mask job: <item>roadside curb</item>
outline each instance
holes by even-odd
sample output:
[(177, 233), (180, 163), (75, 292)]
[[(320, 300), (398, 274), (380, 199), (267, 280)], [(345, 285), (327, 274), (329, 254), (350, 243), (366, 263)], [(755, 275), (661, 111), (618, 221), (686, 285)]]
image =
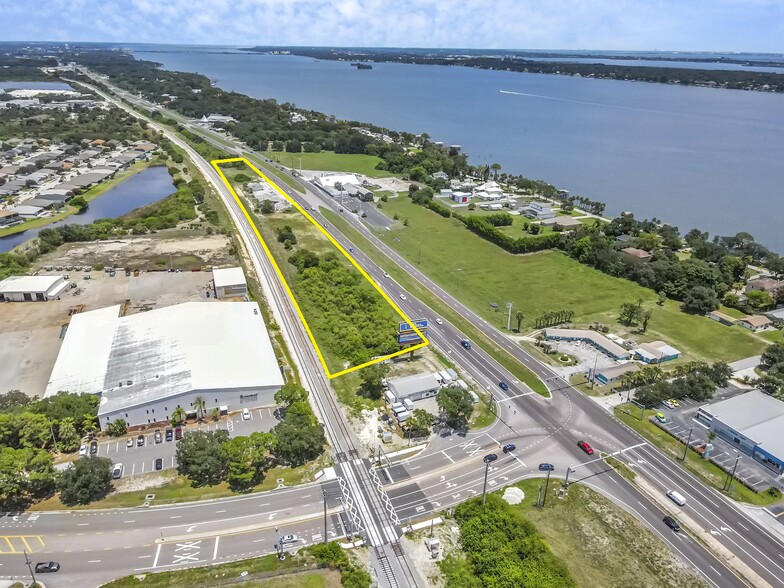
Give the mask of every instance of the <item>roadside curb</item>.
[(685, 514), (683, 510), (664, 500), (659, 493), (645, 480), (637, 476), (633, 484), (654, 503), (666, 512), (677, 516), (680, 523), (718, 559), (730, 569), (741, 579), (756, 587), (763, 587), (772, 588), (772, 586), (762, 578), (753, 570), (714, 538), (710, 532), (704, 529), (692, 518)]

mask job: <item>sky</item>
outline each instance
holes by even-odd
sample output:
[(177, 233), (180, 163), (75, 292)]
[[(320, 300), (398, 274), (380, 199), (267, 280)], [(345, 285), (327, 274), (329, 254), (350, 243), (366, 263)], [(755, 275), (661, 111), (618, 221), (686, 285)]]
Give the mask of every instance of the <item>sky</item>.
[(62, 41), (220, 45), (283, 45), (500, 48), (517, 49), (575, 49), (761, 52), (784, 53), (784, 0), (44, 0), (0, 0), (0, 41)]

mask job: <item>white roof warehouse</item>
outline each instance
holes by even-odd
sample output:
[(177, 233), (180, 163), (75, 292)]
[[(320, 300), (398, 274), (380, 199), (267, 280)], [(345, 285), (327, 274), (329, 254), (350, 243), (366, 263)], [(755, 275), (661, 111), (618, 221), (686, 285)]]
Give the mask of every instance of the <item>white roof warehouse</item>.
[(68, 282), (64, 276), (11, 276), (0, 282), (0, 301), (46, 301), (57, 298), (68, 286)]
[(274, 395), (284, 382), (257, 303), (253, 302), (190, 302), (123, 317), (119, 317), (120, 305), (75, 315), (72, 319), (49, 381), (45, 397), (61, 391), (101, 394), (98, 416), (102, 430), (115, 419), (122, 418), (131, 426), (144, 425), (168, 420), (176, 408), (181, 407), (188, 413), (195, 413), (195, 400), (200, 397), (204, 400), (208, 412), (214, 407), (226, 406), (231, 411), (274, 404)]

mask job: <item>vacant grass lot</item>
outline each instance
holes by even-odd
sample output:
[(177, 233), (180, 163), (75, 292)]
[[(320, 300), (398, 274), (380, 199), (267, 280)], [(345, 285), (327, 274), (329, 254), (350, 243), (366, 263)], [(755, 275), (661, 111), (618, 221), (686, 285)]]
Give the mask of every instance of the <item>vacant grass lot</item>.
[(519, 507), (547, 541), (554, 554), (564, 562), (580, 587), (624, 588), (628, 586), (686, 588), (706, 586), (665, 544), (633, 517), (601, 495), (584, 486), (573, 485), (564, 499), (555, 499), (552, 493), (557, 484), (551, 480), (549, 495), (544, 509), (535, 506), (537, 491), (543, 479), (531, 479), (518, 484), (527, 495)]
[(266, 154), (270, 159), (277, 160), (283, 165), (295, 169), (300, 169), (300, 160), (302, 169), (324, 171), (330, 171), (354, 173), (375, 177), (388, 177), (394, 175), (389, 172), (375, 169), (376, 165), (383, 160), (379, 157), (362, 154), (339, 154), (329, 151), (323, 151), (318, 153), (311, 153), (291, 154), (283, 152), (267, 152)]
[(669, 300), (661, 307), (655, 304), (657, 296), (653, 291), (626, 280), (609, 276), (582, 264), (557, 251), (549, 251), (525, 255), (512, 255), (469, 231), (457, 220), (443, 218), (428, 209), (415, 205), (405, 196), (388, 200), (383, 209), (388, 216), (399, 214), (401, 220), (408, 219), (408, 226), (376, 233), (379, 237), (451, 292), (496, 326), (506, 327), (506, 314), (491, 310), (490, 303), (497, 303), (502, 310), (507, 302), (513, 302), (513, 314), (521, 309), (525, 315), (523, 331), (533, 329), (536, 317), (548, 311), (571, 309), (575, 311), (574, 324), (585, 326), (597, 320), (615, 329), (626, 329), (616, 322), (621, 304), (642, 299), (653, 312), (647, 334), (634, 337), (639, 341), (663, 339), (694, 359), (731, 361), (760, 353), (767, 342), (740, 329), (729, 328), (704, 317), (683, 313), (678, 303)]

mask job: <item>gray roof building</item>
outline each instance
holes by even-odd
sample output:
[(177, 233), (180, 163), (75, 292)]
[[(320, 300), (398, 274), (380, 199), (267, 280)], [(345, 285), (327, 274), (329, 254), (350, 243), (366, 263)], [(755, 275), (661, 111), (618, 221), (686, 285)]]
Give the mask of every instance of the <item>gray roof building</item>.
[(388, 388), (399, 402), (407, 397), (413, 400), (418, 400), (430, 396), (434, 396), (437, 392), (441, 385), (436, 375), (431, 373), (423, 373), (399, 378), (388, 380)]

